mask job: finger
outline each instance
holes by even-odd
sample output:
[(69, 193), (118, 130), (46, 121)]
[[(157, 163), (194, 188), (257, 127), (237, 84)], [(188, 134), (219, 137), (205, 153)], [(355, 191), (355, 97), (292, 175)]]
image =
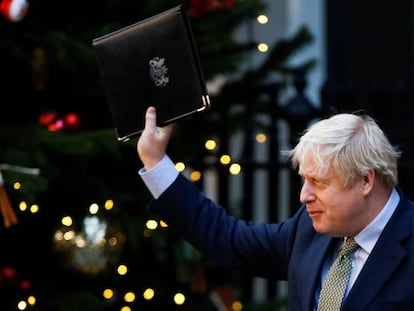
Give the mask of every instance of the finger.
[(145, 125), (145, 129), (152, 129), (156, 128), (156, 111), (155, 107), (151, 106), (147, 108), (147, 109), (145, 117), (146, 120)]

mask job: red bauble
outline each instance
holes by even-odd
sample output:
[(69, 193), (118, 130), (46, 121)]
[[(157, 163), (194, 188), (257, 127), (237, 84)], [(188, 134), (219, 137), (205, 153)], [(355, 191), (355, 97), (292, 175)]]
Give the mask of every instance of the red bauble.
[(55, 122), (58, 117), (58, 115), (56, 112), (52, 111), (46, 111), (41, 113), (38, 119), (38, 123), (43, 126), (46, 127)]
[(27, 280), (20, 281), (20, 285), (19, 283), (21, 289), (26, 290), (30, 288), (31, 288), (32, 284), (31, 281)]
[(72, 113), (67, 113), (64, 117), (63, 122), (64, 120), (64, 130), (70, 130), (68, 131), (78, 130), (80, 127), (81, 120), (78, 114), (71, 112)]
[(0, 285), (5, 283), (12, 284), (16, 282), (17, 282), (17, 272), (15, 268), (10, 266), (5, 266), (7, 267), (2, 267), (0, 270)]

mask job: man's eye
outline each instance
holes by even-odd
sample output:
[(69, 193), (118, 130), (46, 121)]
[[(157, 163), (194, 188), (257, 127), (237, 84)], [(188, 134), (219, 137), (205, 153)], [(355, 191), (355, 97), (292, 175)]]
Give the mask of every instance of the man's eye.
[(316, 179), (311, 178), (313, 179), (311, 179), (312, 184), (317, 185), (321, 183), (320, 180)]

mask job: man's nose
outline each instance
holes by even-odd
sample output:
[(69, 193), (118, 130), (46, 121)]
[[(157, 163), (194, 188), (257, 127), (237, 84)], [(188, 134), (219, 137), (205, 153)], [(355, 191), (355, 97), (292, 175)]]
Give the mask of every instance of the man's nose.
[(313, 189), (305, 180), (302, 185), (301, 191), (300, 194), (300, 202), (304, 204), (314, 201), (316, 197), (314, 193)]

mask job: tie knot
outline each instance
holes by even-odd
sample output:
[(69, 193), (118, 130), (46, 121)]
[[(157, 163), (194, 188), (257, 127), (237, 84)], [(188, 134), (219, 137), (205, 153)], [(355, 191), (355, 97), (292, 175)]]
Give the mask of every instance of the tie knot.
[(343, 256), (347, 256), (353, 252), (357, 249), (359, 248), (359, 246), (354, 239), (355, 238), (347, 238), (341, 250), (340, 255)]

